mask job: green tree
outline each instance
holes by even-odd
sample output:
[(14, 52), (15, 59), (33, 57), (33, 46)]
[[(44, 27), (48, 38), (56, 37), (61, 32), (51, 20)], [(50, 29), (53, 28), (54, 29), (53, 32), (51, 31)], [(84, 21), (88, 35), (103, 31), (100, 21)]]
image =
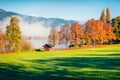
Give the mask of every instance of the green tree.
[(52, 27), (50, 31), (50, 33), (48, 37), (48, 41), (50, 45), (51, 44), (54, 46), (58, 44), (58, 41), (59, 37), (58, 30), (57, 31), (56, 27)]
[(111, 9), (107, 8), (106, 13), (106, 22), (109, 23), (110, 23), (110, 10)]
[(112, 24), (114, 28), (114, 32), (117, 38), (116, 40), (119, 44), (120, 42), (120, 16), (117, 17), (112, 19)]
[(105, 12), (104, 9), (101, 14), (100, 19), (103, 23), (106, 23), (106, 19)]
[(15, 52), (16, 51), (20, 51), (22, 46), (22, 33), (19, 26), (19, 19), (17, 17), (13, 16), (12, 16), (10, 20), (10, 26), (9, 24), (6, 28), (6, 35), (7, 43), (8, 51)]

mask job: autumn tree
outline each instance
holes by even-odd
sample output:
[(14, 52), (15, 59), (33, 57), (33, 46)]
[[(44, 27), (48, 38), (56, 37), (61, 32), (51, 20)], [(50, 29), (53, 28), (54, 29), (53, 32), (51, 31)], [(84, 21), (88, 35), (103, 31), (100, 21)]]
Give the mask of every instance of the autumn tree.
[(92, 43), (93, 44), (102, 44), (103, 42), (107, 42), (106, 33), (103, 27), (103, 22), (99, 20), (98, 20), (90, 19), (92, 20), (88, 20), (86, 24), (85, 31), (84, 31), (86, 38), (87, 36), (88, 41)]
[(100, 19), (103, 23), (106, 23), (106, 19), (105, 12), (104, 9), (101, 14)]
[(59, 36), (58, 31), (56, 27), (52, 27), (50, 31), (50, 33), (48, 37), (48, 42), (54, 46), (57, 44), (58, 44)]
[(13, 16), (12, 16), (10, 20), (10, 26), (9, 24), (6, 28), (6, 37), (8, 45), (7, 46), (8, 50), (13, 52), (21, 50), (22, 44), (21, 45), (22, 39), (22, 33), (19, 26), (19, 19), (17, 17)]
[(0, 29), (0, 52), (5, 51), (6, 42), (5, 33), (1, 27)]
[(65, 44), (66, 45), (66, 49), (70, 40), (70, 25), (66, 24), (65, 24), (60, 28), (59, 35), (59, 40), (60, 44)]
[(113, 26), (109, 23), (105, 23), (104, 26), (104, 28), (106, 32), (106, 37), (108, 41), (115, 40), (116, 40), (116, 37), (113, 31), (114, 31), (114, 27), (111, 27)]
[(23, 37), (22, 40), (22, 51), (29, 51), (33, 50), (33, 46), (29, 40), (27, 39), (29, 38)]
[(110, 10), (111, 9), (107, 8), (106, 13), (106, 22), (109, 23), (110, 23)]
[(78, 45), (83, 43), (82, 38), (83, 40), (84, 33), (82, 29), (82, 26), (78, 23), (76, 22), (72, 24), (71, 27), (71, 38), (70, 36), (71, 40), (70, 43), (76, 45), (74, 46), (78, 46)]
[(116, 40), (119, 44), (120, 42), (120, 16), (117, 17), (112, 19), (112, 24), (114, 28), (114, 32), (116, 36), (117, 40)]

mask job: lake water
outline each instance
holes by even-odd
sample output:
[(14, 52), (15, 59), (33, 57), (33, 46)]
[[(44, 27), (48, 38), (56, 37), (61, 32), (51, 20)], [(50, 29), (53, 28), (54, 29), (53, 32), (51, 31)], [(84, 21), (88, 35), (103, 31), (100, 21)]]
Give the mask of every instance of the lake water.
[[(42, 48), (43, 45), (48, 43), (48, 40), (46, 39), (47, 40), (43, 39), (30, 39), (30, 41), (32, 44), (34, 48)], [(65, 47), (64, 43), (63, 45), (56, 45), (55, 48), (65, 48)]]
[(48, 43), (48, 41), (44, 39), (30, 39), (30, 41), (32, 44), (34, 48), (41, 48), (43, 45)]

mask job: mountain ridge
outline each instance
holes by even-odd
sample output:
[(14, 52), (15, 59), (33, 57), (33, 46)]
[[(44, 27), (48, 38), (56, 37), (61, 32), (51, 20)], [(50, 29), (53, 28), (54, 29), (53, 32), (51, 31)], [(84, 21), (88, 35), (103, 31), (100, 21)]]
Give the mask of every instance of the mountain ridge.
[[(18, 16), (25, 20), (29, 23), (39, 22), (43, 22), (44, 23), (43, 26), (48, 27), (56, 26), (60, 26), (62, 24), (71, 24), (75, 22), (74, 20), (67, 20), (60, 18), (52, 18), (38, 17), (28, 15), (20, 14), (15, 12), (7, 11), (3, 9), (0, 9), (0, 21), (1, 21), (6, 18), (12, 16)], [(48, 25), (48, 23), (49, 23), (49, 24)]]
[(2, 27), (4, 31), (6, 31), (6, 27), (10, 22), (10, 18), (11, 16), (15, 16), (19, 18), (20, 22), (19, 25), (21, 29), (22, 33), (24, 36), (39, 37), (45, 37), (49, 35), (50, 30), (51, 26), (52, 28), (53, 26), (58, 28), (59, 30), (60, 28), (63, 24), (71, 24), (77, 21), (71, 20), (67, 20), (59, 18), (52, 18), (38, 17), (32, 16), (21, 14), (15, 12), (7, 11), (3, 9), (0, 9), (0, 27)]

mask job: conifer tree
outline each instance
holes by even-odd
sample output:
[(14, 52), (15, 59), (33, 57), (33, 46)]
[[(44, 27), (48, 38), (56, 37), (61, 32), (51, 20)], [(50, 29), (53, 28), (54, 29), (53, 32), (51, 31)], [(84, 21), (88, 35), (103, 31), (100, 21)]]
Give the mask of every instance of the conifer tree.
[(112, 25), (114, 28), (114, 32), (116, 36), (117, 39), (116, 40), (117, 43), (120, 43), (120, 16), (117, 17), (112, 19)]
[(107, 8), (106, 13), (106, 22), (109, 23), (110, 23), (110, 10), (111, 9)]
[(106, 18), (104, 10), (103, 10), (101, 14), (100, 20), (104, 23), (106, 23)]
[(12, 16), (10, 20), (10, 26), (9, 24), (6, 28), (6, 33), (7, 45), (8, 51), (14, 52), (17, 51), (21, 50), (22, 44), (21, 45), (22, 39), (22, 33), (19, 26), (19, 19), (17, 17), (13, 16)]

